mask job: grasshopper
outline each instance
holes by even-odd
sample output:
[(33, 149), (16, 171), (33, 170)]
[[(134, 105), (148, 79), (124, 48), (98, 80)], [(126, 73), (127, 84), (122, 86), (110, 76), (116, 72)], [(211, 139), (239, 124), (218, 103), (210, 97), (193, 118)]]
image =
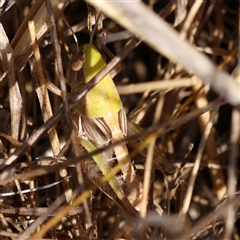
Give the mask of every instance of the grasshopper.
[[(84, 147), (86, 151), (90, 152), (96, 149), (126, 138), (128, 133), (128, 127), (131, 129), (130, 134), (134, 134), (135, 124), (128, 124), (125, 112), (121, 100), (111, 76), (108, 74), (92, 89), (89, 92), (81, 102), (75, 106), (75, 118), (78, 122), (78, 143)], [(93, 156), (93, 161), (88, 160), (81, 162), (82, 167), (91, 180), (96, 184), (100, 175), (104, 175), (110, 171), (116, 164), (124, 159), (127, 159), (126, 164), (123, 165), (120, 172), (114, 177), (109, 180), (107, 184), (98, 187), (121, 207), (130, 212), (135, 213), (140, 211), (143, 188), (142, 184), (136, 173), (129, 157), (128, 149), (125, 143), (116, 146), (111, 150)], [(103, 58), (96, 48), (90, 44), (86, 44), (81, 47), (80, 53), (74, 56), (71, 61), (71, 68), (69, 78), (74, 84), (72, 84), (72, 91), (76, 91), (93, 78), (98, 72), (104, 68), (106, 64)], [(83, 74), (84, 82), (79, 82), (80, 69), (83, 69)], [(140, 131), (139, 128), (135, 133)]]

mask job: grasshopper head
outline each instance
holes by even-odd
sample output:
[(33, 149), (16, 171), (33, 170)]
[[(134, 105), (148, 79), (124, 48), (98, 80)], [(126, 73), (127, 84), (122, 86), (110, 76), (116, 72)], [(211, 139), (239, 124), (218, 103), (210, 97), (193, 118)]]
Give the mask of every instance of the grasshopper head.
[(83, 65), (85, 61), (85, 53), (83, 51), (79, 51), (81, 52), (74, 54), (71, 60), (70, 64), (71, 70), (76, 72), (82, 69)]
[(84, 81), (83, 71), (81, 71), (84, 65), (85, 59), (85, 53), (81, 50), (77, 53), (73, 54), (72, 58), (71, 58), (69, 66), (67, 72), (67, 81), (69, 86), (71, 87), (75, 85), (77, 83), (81, 81)]

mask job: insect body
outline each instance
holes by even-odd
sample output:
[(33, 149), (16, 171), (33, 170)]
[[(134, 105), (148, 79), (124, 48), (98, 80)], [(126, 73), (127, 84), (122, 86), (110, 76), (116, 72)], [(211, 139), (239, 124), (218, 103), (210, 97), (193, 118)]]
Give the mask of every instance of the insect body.
[[(82, 102), (76, 106), (76, 110), (80, 113), (79, 120), (79, 142), (88, 152), (111, 143), (118, 141), (126, 137), (127, 133), (127, 124), (126, 115), (120, 98), (113, 81), (109, 74), (108, 74), (95, 86), (87, 94)], [(110, 171), (113, 166), (124, 159), (128, 160), (122, 167), (120, 172), (114, 177), (110, 179), (108, 183), (113, 191), (109, 191), (99, 185), (101, 189), (118, 203), (128, 210), (132, 211), (132, 209), (139, 211), (142, 195), (142, 185), (137, 176), (129, 158), (126, 144), (122, 144), (114, 147), (113, 150), (96, 155), (92, 158), (100, 170), (101, 174), (104, 175)], [(80, 68), (83, 67), (84, 82), (85, 84), (89, 81), (100, 71), (104, 68), (106, 64), (102, 57), (95, 47), (91, 44), (87, 44), (82, 46), (82, 54), (72, 59), (72, 72), (73, 70), (76, 74)], [(93, 182), (97, 182), (97, 175), (91, 175), (92, 164), (85, 160), (82, 164), (84, 170)], [(74, 92), (79, 89), (82, 83), (77, 83), (72, 87)]]

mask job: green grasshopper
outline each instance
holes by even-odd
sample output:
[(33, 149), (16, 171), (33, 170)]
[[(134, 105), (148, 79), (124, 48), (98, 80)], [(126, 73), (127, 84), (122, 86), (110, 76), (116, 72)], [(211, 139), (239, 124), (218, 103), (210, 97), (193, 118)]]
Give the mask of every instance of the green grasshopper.
[[(126, 138), (128, 133), (132, 134), (141, 131), (135, 124), (127, 122), (126, 115), (122, 103), (111, 76), (108, 74), (92, 89), (89, 92), (81, 102), (75, 106), (76, 112), (73, 116), (78, 117), (78, 130), (79, 134), (78, 139), (79, 143), (84, 147), (86, 151), (90, 152), (96, 149)], [(127, 159), (127, 163), (123, 165), (120, 172), (109, 180), (107, 184), (98, 187), (113, 200), (126, 210), (135, 213), (141, 209), (141, 203), (143, 187), (141, 182), (136, 174), (135, 170), (131, 162), (126, 144), (122, 144), (116, 146), (112, 149), (93, 156), (93, 161), (88, 160), (81, 162), (82, 167), (91, 180), (97, 185), (100, 176), (108, 173), (116, 164), (124, 159)], [(104, 68), (106, 64), (98, 50), (91, 44), (86, 44), (81, 47), (81, 52), (73, 57), (71, 61), (71, 74), (68, 79), (73, 82), (72, 87), (72, 91), (76, 91), (89, 81), (100, 71)], [(78, 81), (81, 67), (83, 70), (84, 83)], [(162, 162), (163, 167), (168, 166), (172, 167), (169, 162)], [(98, 167), (96, 171), (96, 166)]]

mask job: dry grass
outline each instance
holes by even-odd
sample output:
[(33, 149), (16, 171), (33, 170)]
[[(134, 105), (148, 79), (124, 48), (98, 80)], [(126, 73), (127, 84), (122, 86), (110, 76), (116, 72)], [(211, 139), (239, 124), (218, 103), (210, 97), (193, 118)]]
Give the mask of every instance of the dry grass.
[[(140, 216), (129, 216), (125, 208), (120, 208), (97, 188), (82, 171), (79, 162), (91, 156), (79, 151), (71, 120), (71, 107), (95, 85), (93, 81), (80, 92), (69, 97), (71, 90), (66, 84), (70, 57), (77, 49), (73, 36), (74, 31), (80, 45), (89, 42), (89, 32), (87, 28), (88, 9), (85, 2), (61, 0), (52, 1), (52, 9), (49, 1), (37, 1), (30, 9), (30, 1), (19, 1), (1, 16), (0, 61), (0, 234), (0, 240), (5, 239), (240, 239), (238, 178), (239, 170), (240, 117), (239, 113), (240, 99), (240, 79), (237, 55), (239, 55), (239, 15), (237, 1), (176, 1), (150, 2), (147, 10), (141, 6), (134, 9), (130, 4), (89, 2), (100, 7), (105, 14), (112, 17), (116, 22), (106, 17), (103, 22), (106, 35), (107, 46), (117, 58), (111, 59), (106, 55), (106, 61), (111, 63), (103, 71), (108, 72), (121, 61), (121, 70), (114, 79), (128, 117), (132, 121), (143, 127), (145, 136), (150, 136), (148, 148), (133, 157), (139, 175), (143, 179), (145, 193), (148, 197), (148, 212), (144, 207), (147, 200), (143, 200)], [(128, 139), (130, 152), (136, 150), (136, 138), (134, 134)], [(157, 159), (154, 149), (155, 144), (165, 158)], [(52, 84), (61, 89), (58, 96), (50, 91)], [(172, 162), (176, 167), (176, 173), (171, 172)], [(137, 40), (132, 34), (137, 34), (144, 42)], [(102, 77), (98, 74), (94, 81), (99, 81)], [(158, 13), (158, 17), (152, 15), (153, 10)], [(56, 20), (56, 30), (53, 19), (53, 14)], [(166, 26), (160, 18), (169, 24)], [(29, 25), (31, 19), (35, 23)], [(126, 32), (125, 28), (133, 33)]]

